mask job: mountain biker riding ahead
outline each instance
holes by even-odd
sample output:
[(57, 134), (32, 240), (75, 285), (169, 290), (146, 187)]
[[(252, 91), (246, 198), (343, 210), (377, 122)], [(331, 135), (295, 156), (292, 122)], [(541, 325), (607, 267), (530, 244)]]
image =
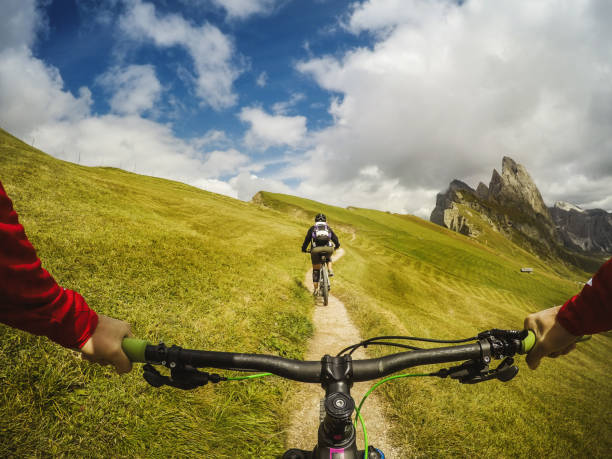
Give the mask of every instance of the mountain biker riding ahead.
[(331, 257), (334, 250), (339, 248), (340, 244), (336, 235), (333, 231), (327, 224), (325, 215), (319, 212), (315, 217), (315, 224), (309, 228), (302, 246), (302, 252), (307, 252), (308, 245), (311, 244), (311, 259), (313, 267), (313, 275), (314, 293), (316, 294), (318, 287), (320, 272), (322, 261), (322, 256), (326, 255), (328, 261), (327, 264), (329, 272), (329, 276), (333, 276)]

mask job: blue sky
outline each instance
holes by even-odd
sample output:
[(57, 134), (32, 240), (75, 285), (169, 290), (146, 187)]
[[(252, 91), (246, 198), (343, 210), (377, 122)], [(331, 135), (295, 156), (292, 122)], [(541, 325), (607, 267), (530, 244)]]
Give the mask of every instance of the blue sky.
[(352, 205), (413, 214), (427, 218), (435, 203), (435, 195), (457, 177), (476, 187), (479, 181), (488, 182), (493, 168), (499, 169), (503, 155), (525, 164), (549, 205), (559, 199), (589, 208), (612, 209), (612, 139), (609, 128), (612, 117), (612, 42), (610, 2), (600, 0), (573, 2), (560, 9), (555, 2), (510, 1), (392, 0), (3, 0), (5, 14), (0, 20), (0, 127), (59, 158), (92, 166), (110, 166), (180, 181), (245, 200), (261, 189), (289, 193), (343, 206)]
[[(286, 102), (297, 94), (305, 96), (291, 109), (307, 116), (308, 129), (319, 129), (332, 123), (332, 119), (327, 110), (329, 95), (310, 79), (300, 76), (294, 64), (313, 55), (338, 55), (354, 46), (368, 46), (373, 41), (364, 34), (356, 36), (339, 27), (339, 22), (346, 16), (350, 2), (337, 0), (310, 2), (288, 1), (274, 4), (274, 8), (244, 19), (229, 19), (224, 9), (210, 2), (190, 2), (151, 2), (159, 18), (176, 13), (195, 25), (211, 23), (232, 40), (236, 49), (234, 59), (241, 73), (233, 82), (234, 91), (238, 98), (236, 106), (259, 105), (271, 110), (274, 104)], [(124, 50), (115, 21), (126, 7), (120, 3), (90, 6), (91, 2), (53, 1), (45, 10), (49, 25), (44, 37), (34, 49), (36, 55), (60, 70), (67, 90), (75, 94), (82, 85), (91, 87), (97, 76), (120, 60), (154, 65), (158, 79), (168, 86), (168, 93), (184, 102), (183, 110), (178, 112), (163, 99), (155, 107), (162, 112), (154, 118), (162, 122), (172, 122), (177, 135), (183, 137), (200, 136), (203, 126), (210, 126), (238, 136), (245, 129), (237, 124), (235, 106), (225, 111), (200, 106), (201, 100), (194, 96), (189, 84), (177, 78), (176, 65), (183, 65), (188, 72), (190, 65), (188, 53), (176, 46), (163, 50), (147, 44)], [(102, 115), (110, 109), (106, 95), (103, 91), (94, 91), (93, 111)], [(97, 16), (111, 14), (110, 23), (100, 21)]]

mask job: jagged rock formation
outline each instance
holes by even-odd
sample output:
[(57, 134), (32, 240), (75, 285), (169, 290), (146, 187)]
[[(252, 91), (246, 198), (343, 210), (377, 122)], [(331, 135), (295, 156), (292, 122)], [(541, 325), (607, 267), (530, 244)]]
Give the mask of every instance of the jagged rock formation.
[(497, 231), (512, 239), (518, 232), (546, 246), (562, 243), (556, 234), (555, 225), (538, 189), (524, 167), (508, 157), (504, 157), (502, 163), (502, 174), (494, 170), (488, 187), (481, 182), (475, 190), (459, 180), (453, 180), (445, 193), (438, 194), (436, 204), (430, 218), (432, 222), (469, 236), (477, 236), (480, 232), (476, 226), (470, 224), (465, 214), (461, 212), (460, 207), (474, 209), (486, 223)]
[(592, 253), (612, 253), (612, 214), (600, 209), (584, 210), (567, 202), (557, 202), (554, 207), (550, 208), (551, 215), (565, 246), (570, 249)]
[[(602, 210), (583, 211), (568, 204), (562, 204), (549, 209), (546, 205), (537, 187), (525, 168), (508, 157), (503, 157), (501, 174), (494, 170), (488, 188), (482, 181), (475, 190), (459, 180), (453, 180), (446, 192), (437, 194), (436, 205), (430, 217), (432, 222), (471, 237), (478, 237), (482, 230), (478, 225), (485, 224), (514, 242), (533, 252), (567, 259), (567, 254), (563, 247), (576, 251), (593, 253), (599, 255), (612, 253), (612, 215)], [(470, 218), (476, 212), (478, 219)]]
[(468, 225), (464, 216), (460, 214), (458, 207), (456, 203), (463, 201), (465, 193), (475, 193), (467, 184), (458, 180), (452, 180), (446, 193), (438, 193), (436, 205), (429, 219), (433, 222), (465, 235), (474, 235), (473, 229)]

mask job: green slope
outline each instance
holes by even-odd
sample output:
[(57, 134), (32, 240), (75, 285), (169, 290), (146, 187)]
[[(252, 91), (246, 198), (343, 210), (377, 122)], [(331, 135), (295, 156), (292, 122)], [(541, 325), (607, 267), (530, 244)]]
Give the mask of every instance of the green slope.
[[(0, 131), (0, 177), (42, 261), (61, 286), (78, 290), (96, 311), (130, 321), (137, 337), (190, 347), (231, 351), (272, 353), (300, 358), (311, 329), (311, 299), (301, 283), (309, 262), (296, 245), (304, 228), (277, 212), (173, 182), (127, 173), (117, 169), (83, 167), (51, 158)], [(239, 447), (252, 456), (270, 457), (283, 447), (284, 438), (278, 434), (289, 414), (285, 403), (288, 384), (276, 379), (253, 384), (231, 383), (190, 392), (152, 388), (143, 381), (140, 368), (121, 379), (108, 370), (82, 362), (70, 352), (43, 339), (0, 325), (0, 457), (61, 455), (72, 457), (159, 457), (180, 456), (233, 457)]]
[[(325, 212), (333, 229), (340, 228), (341, 244), (348, 249), (337, 267), (333, 290), (344, 301), (365, 337), (398, 333), (446, 339), (467, 337), (487, 328), (520, 328), (527, 313), (559, 304), (580, 290), (579, 282), (587, 279), (589, 274), (572, 270), (561, 264), (552, 265), (530, 254), (499, 235), (487, 234), (486, 245), (415, 217), (354, 208), (343, 209), (285, 195), (260, 193), (257, 200), (267, 206), (304, 219), (305, 226), (317, 211)], [(612, 404), (611, 361), (612, 341), (609, 333), (596, 336), (569, 357), (543, 363), (538, 371), (532, 373), (521, 360), (519, 375), (508, 384), (496, 382), (471, 386), (444, 380), (403, 380), (380, 387), (388, 401), (393, 433), (398, 442), (408, 448), (410, 456), (517, 457), (608, 457), (612, 451), (612, 419), (608, 413)], [(534, 267), (534, 274), (521, 274), (520, 267)], [(367, 422), (367, 404), (364, 412)]]

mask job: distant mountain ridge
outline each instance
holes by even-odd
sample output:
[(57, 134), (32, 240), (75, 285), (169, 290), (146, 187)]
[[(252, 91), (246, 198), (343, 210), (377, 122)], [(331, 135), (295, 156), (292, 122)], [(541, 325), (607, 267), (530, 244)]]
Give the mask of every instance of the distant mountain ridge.
[(559, 202), (552, 208), (547, 207), (537, 187), (525, 167), (508, 157), (502, 159), (502, 174), (494, 169), (489, 186), (481, 182), (475, 190), (460, 180), (453, 180), (446, 191), (437, 195), (435, 207), (430, 216), (430, 221), (465, 235), (477, 238), (482, 233), (484, 224), (521, 246), (546, 258), (552, 257), (564, 259), (576, 263), (571, 253), (599, 258), (612, 253), (612, 214), (600, 209), (584, 210), (569, 203)]
[(554, 207), (550, 208), (551, 216), (556, 225), (564, 245), (569, 249), (591, 253), (595, 253), (599, 252), (607, 254), (612, 254), (612, 214), (601, 209), (590, 209), (584, 210), (571, 204), (563, 202), (557, 202)]

